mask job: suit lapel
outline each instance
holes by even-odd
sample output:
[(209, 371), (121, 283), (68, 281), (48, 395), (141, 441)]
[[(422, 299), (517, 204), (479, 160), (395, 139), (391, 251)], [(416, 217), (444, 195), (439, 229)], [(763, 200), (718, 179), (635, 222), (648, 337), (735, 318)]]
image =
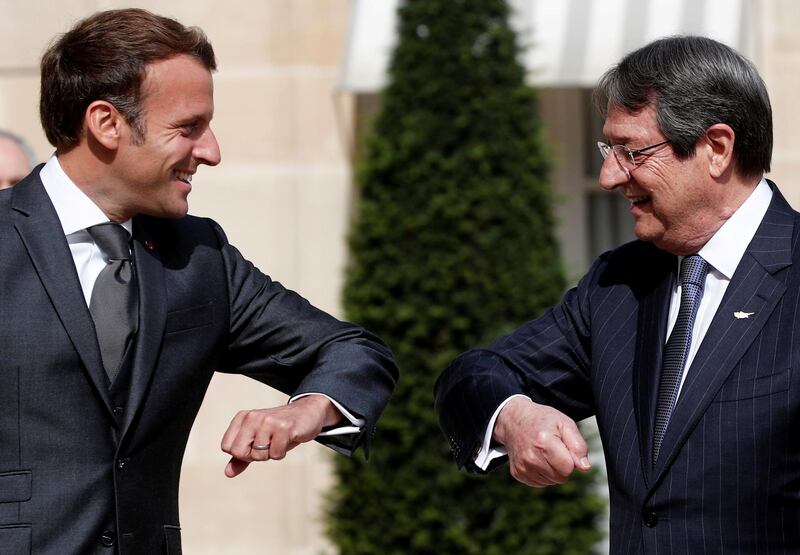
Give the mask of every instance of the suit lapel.
[[(665, 435), (658, 462), (654, 470), (654, 485), (663, 474), (703, 415), (725, 381), (766, 323), (785, 291), (785, 285), (772, 274), (791, 265), (791, 246), (793, 230), (793, 218), (790, 207), (773, 185), (773, 198), (769, 209), (739, 264), (688, 373)], [(747, 318), (735, 318), (734, 312), (753, 313)]]
[(102, 362), (93, 322), (84, 298), (70, 250), (64, 237), (60, 221), (42, 185), (37, 172), (32, 177), (17, 185), (13, 192), (12, 204), (14, 210), (15, 226), (55, 310), (81, 360), (98, 395), (105, 405), (113, 421), (107, 378)]
[(633, 394), (639, 433), (639, 446), (643, 475), (647, 481), (651, 470), (652, 432), (664, 342), (665, 344), (667, 316), (669, 308), (670, 294), (674, 283), (677, 266), (677, 257), (663, 252), (663, 256), (650, 267), (651, 273), (648, 280), (650, 284), (649, 290), (640, 302), (637, 326), (638, 331), (633, 368)]
[(158, 239), (154, 235), (152, 227), (146, 224), (147, 218), (138, 217), (134, 219), (133, 245), (139, 292), (139, 324), (132, 368), (131, 383), (128, 398), (128, 408), (123, 426), (123, 435), (141, 406), (151, 381), (163, 339), (166, 319), (166, 307), (167, 301), (163, 267), (158, 248)]

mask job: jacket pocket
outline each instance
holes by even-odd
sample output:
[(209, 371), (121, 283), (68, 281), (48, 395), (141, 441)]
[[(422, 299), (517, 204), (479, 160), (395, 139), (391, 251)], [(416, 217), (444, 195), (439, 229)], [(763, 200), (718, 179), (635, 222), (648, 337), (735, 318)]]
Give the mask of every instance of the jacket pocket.
[(165, 525), (163, 526), (165, 538), (166, 550), (167, 555), (182, 555), (181, 540), (181, 529), (179, 526)]
[[(32, 471), (13, 471), (0, 473), (0, 503), (18, 502), (22, 502), (30, 500), (32, 493)], [(0, 549), (4, 545), (0, 542)]]
[(0, 555), (31, 555), (31, 525), (0, 525)]
[(191, 329), (204, 326), (213, 322), (213, 300), (207, 304), (173, 311), (168, 313), (166, 317), (166, 325), (165, 329), (166, 333), (172, 333)]
[(790, 385), (790, 377), (791, 375), (790, 368), (779, 372), (755, 378), (743, 379), (726, 382), (716, 397), (716, 402), (726, 402), (752, 399), (786, 391)]

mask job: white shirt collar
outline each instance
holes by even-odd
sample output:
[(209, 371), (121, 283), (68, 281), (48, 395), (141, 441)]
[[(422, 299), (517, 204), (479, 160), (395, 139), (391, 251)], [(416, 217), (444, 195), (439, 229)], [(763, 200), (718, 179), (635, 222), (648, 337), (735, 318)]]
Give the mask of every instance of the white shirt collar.
[(756, 188), (745, 201), (711, 238), (698, 253), (712, 266), (730, 281), (741, 259), (759, 227), (772, 199), (772, 191), (763, 176)]
[[(91, 226), (109, 221), (108, 217), (101, 210), (66, 174), (60, 164), (55, 153), (49, 159), (40, 172), (40, 177), (46, 191), (55, 209), (66, 236), (83, 230)], [(120, 223), (128, 232), (132, 234), (132, 219)]]

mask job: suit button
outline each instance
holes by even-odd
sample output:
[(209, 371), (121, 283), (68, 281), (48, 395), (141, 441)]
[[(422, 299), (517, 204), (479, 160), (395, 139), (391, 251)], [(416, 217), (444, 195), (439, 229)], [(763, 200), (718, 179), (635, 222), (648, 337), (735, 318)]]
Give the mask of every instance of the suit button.
[(653, 511), (645, 511), (643, 515), (643, 520), (646, 527), (651, 528), (655, 527), (658, 522), (658, 515)]
[(115, 544), (115, 535), (114, 531), (107, 530), (102, 533), (101, 538), (101, 542), (103, 546), (108, 547), (113, 547)]
[(123, 407), (119, 406), (115, 406), (113, 409), (113, 414), (116, 416), (120, 416), (122, 415), (124, 411)]
[(117, 467), (119, 470), (123, 470), (130, 460), (129, 458), (122, 458), (117, 460)]

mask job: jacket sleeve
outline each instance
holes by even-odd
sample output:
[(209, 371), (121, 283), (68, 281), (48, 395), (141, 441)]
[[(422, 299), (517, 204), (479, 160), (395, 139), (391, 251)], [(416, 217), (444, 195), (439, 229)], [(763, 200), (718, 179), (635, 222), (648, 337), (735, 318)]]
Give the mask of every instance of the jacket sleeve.
[[(540, 317), (525, 324), (509, 335), (496, 340), (486, 348), (470, 350), (456, 358), (440, 376), (435, 386), (435, 406), (440, 424), (453, 450), (457, 465), (471, 472), (483, 472), (472, 462), (479, 451), (492, 414), (504, 400), (515, 394), (525, 394), (536, 402), (552, 406), (578, 421), (594, 413), (590, 381), (591, 354), (590, 329), (590, 291), (594, 277), (603, 263), (601, 258), (575, 288), (568, 291), (560, 303), (547, 311)], [(493, 460), (490, 470), (506, 459)]]
[(319, 437), (318, 441), (342, 453), (350, 454), (363, 442), (366, 454), (377, 421), (387, 402), (397, 380), (398, 372), (390, 350), (380, 339), (358, 326), (341, 321), (314, 307), (305, 299), (262, 273), (228, 242), (220, 226), (212, 223), (219, 238), (226, 271), (230, 312), (229, 334), (226, 351), (217, 370), (224, 372), (244, 374), (290, 395), (309, 393), (323, 393), (336, 400), (356, 416), (365, 419), (365, 424), (360, 433)]

